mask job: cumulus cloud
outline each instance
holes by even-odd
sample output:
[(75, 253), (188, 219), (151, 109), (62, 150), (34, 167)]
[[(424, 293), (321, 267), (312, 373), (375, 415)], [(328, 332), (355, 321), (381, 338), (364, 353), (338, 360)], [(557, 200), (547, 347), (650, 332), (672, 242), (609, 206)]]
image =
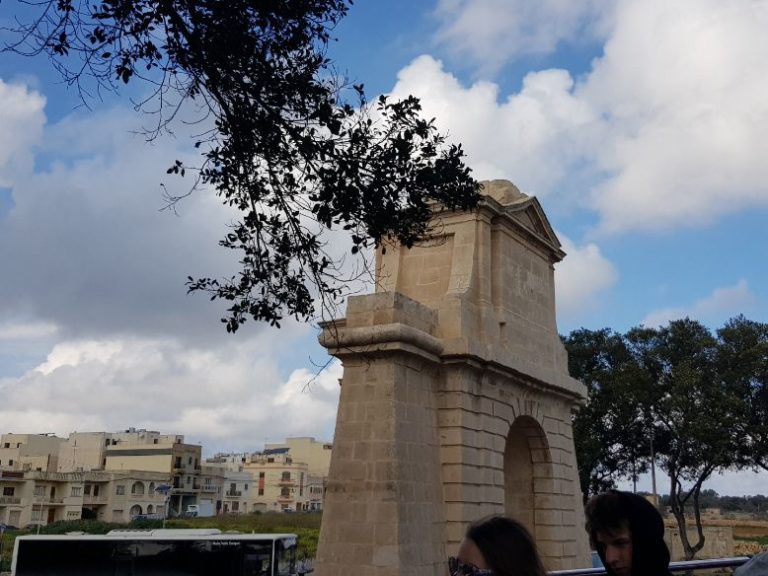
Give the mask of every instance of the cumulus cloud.
[(708, 296), (700, 299), (688, 306), (672, 307), (662, 309), (651, 312), (640, 322), (644, 325), (654, 327), (666, 324), (670, 321), (687, 317), (706, 322), (708, 321), (721, 322), (728, 318), (742, 313), (755, 302), (755, 298), (749, 288), (748, 282), (742, 278), (733, 286), (717, 288)]
[[(464, 144), (477, 175), (483, 178), (506, 177), (539, 196), (551, 196), (557, 205), (584, 207), (598, 214), (597, 232), (604, 234), (662, 230), (709, 224), (723, 215), (768, 204), (768, 164), (763, 160), (768, 154), (768, 81), (763, 71), (768, 52), (768, 4), (743, 0), (724, 3), (713, 0), (619, 0), (611, 3), (610, 26), (606, 26), (604, 51), (585, 76), (575, 79), (565, 70), (545, 70), (528, 73), (519, 92), (503, 96), (494, 82), (480, 81), (465, 86), (431, 56), (421, 56), (402, 70), (393, 93), (420, 96), (427, 115), (436, 117), (440, 128)], [(446, 1), (440, 6), (456, 35), (508, 57), (496, 26), (504, 29), (507, 18), (536, 23), (538, 18), (523, 11), (503, 10), (493, 1)], [(532, 9), (561, 14), (564, 20), (573, 20), (569, 6), (545, 2)]]
[(29, 89), (24, 85), (13, 83), (7, 83), (0, 79), (0, 187), (9, 186), (16, 174), (22, 173), (30, 168), (32, 163), (32, 147), (40, 141), (45, 121), (44, 109), (45, 99), (42, 95)]
[(566, 258), (555, 266), (555, 279), (557, 312), (559, 320), (570, 321), (575, 321), (586, 317), (598, 304), (598, 298), (608, 290), (614, 286), (618, 278), (618, 274), (613, 264), (603, 256), (599, 247), (593, 243), (578, 246), (571, 240), (558, 232), (564, 250), (567, 254)]
[(576, 2), (569, 0), (542, 0), (535, 2), (520, 0), (439, 0), (434, 13), (440, 24), (434, 39), (453, 53), (476, 64), (483, 73), (493, 73), (509, 61), (524, 54), (543, 54), (553, 52), (560, 41), (573, 41), (599, 36), (605, 26), (603, 22), (609, 15), (614, 2), (610, 0), (583, 0)]
[(135, 133), (139, 121), (131, 109), (115, 108), (85, 115), (73, 115), (45, 129), (45, 140), (38, 153), (41, 168), (17, 174), (11, 183), (14, 207), (4, 216), (0, 232), (0, 265), (4, 280), (0, 285), (0, 321), (11, 322), (21, 313), (28, 321), (54, 325), (69, 339), (109, 337), (117, 333), (169, 336), (190, 340), (225, 338), (216, 321), (226, 306), (208, 303), (201, 295), (186, 296), (186, 276), (221, 276), (236, 271), (235, 255), (218, 247), (217, 243), (232, 215), (214, 195), (201, 190), (183, 201), (178, 208), (178, 216), (160, 209), (164, 206), (162, 181), (172, 193), (183, 193), (192, 182), (165, 174), (165, 169), (176, 159), (197, 161), (186, 139), (165, 138), (148, 145), (143, 137)]
[[(292, 433), (332, 437), (340, 367), (334, 363), (309, 386), (313, 361), (323, 363), (325, 358), (312, 327), (287, 320), (279, 331), (251, 321), (233, 338), (218, 321), (227, 306), (198, 294), (186, 295), (186, 276), (226, 276), (238, 271), (237, 255), (217, 246), (234, 214), (209, 191), (198, 191), (178, 204), (178, 214), (163, 210), (163, 183), (171, 193), (185, 193), (192, 182), (164, 173), (175, 158), (192, 164), (199, 160), (184, 132), (202, 128), (180, 126), (176, 135), (149, 142), (139, 133), (141, 119), (130, 108), (114, 107), (84, 114), (77, 112), (45, 127), (44, 99), (27, 88), (0, 84), (0, 186), (10, 187), (13, 203), (0, 222), (0, 343), (0, 419), (2, 431), (67, 433), (74, 430), (113, 430), (136, 426), (183, 434), (210, 450), (234, 448), (256, 449), (264, 439), (277, 440)], [(5, 134), (19, 135), (11, 147)]]
[(65, 434), (74, 430), (112, 430), (135, 426), (185, 434), (188, 440), (202, 443), (209, 450), (240, 445), (244, 449), (255, 449), (266, 437), (277, 439), (290, 435), (317, 435), (329, 440), (332, 436), (339, 391), (340, 366), (336, 362), (316, 377), (307, 369), (296, 369), (284, 377), (279, 362), (282, 346), (303, 347), (311, 331), (305, 326), (294, 325), (280, 339), (264, 334), (233, 343), (228, 349), (193, 348), (172, 340), (131, 338), (127, 339), (67, 341), (57, 344), (42, 363), (21, 376), (0, 379), (0, 393), (4, 399), (0, 414), (4, 431), (44, 431)]
[(602, 215), (602, 230), (615, 233), (629, 229), (658, 229), (711, 222), (719, 216), (759, 204), (768, 204), (768, 191), (763, 184), (768, 176), (768, 165), (764, 162), (768, 149), (763, 133), (768, 129), (768, 84), (764, 72), (768, 41), (764, 31), (768, 23), (768, 4), (746, 0), (723, 3), (712, 0), (683, 0), (671, 3), (663, 0), (620, 1), (613, 30), (599, 59), (577, 95), (591, 104), (605, 120), (605, 144), (595, 151), (594, 164), (609, 177), (594, 190), (593, 205)]
[(440, 130), (449, 132), (451, 138), (463, 144), (476, 177), (483, 179), (505, 178), (514, 181), (522, 189), (540, 196), (547, 196), (561, 184), (570, 170), (581, 161), (583, 153), (577, 145), (589, 136), (585, 132), (596, 120), (590, 108), (573, 95), (573, 81), (566, 70), (550, 70), (530, 74), (525, 77), (521, 91), (501, 101), (498, 86), (492, 82), (479, 81), (468, 87), (463, 86), (455, 76), (444, 70), (442, 63), (430, 56), (424, 55), (416, 59), (399, 73), (398, 80), (392, 92), (397, 97), (413, 94), (421, 99), (426, 117), (435, 117)]

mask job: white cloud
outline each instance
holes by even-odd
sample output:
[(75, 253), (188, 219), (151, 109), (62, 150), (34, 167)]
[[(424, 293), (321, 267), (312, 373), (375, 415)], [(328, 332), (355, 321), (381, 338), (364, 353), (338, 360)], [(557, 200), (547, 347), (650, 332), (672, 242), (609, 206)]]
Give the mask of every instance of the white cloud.
[(40, 141), (45, 120), (44, 112), (45, 98), (40, 94), (20, 84), (9, 84), (0, 79), (0, 186), (9, 186), (13, 179), (14, 175), (30, 168), (32, 161), (31, 147)]
[(37, 339), (52, 336), (58, 331), (58, 327), (54, 324), (42, 322), (7, 322), (0, 325), (0, 341), (21, 340)]
[(573, 321), (587, 317), (589, 313), (595, 310), (598, 304), (598, 298), (615, 285), (619, 275), (612, 263), (602, 255), (599, 247), (594, 242), (578, 247), (568, 238), (558, 233), (564, 250), (567, 254), (566, 258), (555, 266), (555, 279), (557, 310), (558, 318), (565, 321)]
[[(401, 71), (393, 93), (420, 96), (427, 116), (436, 116), (439, 127), (464, 144), (471, 164), (480, 178), (507, 178), (558, 207), (586, 207), (600, 215), (595, 228), (602, 234), (663, 230), (708, 224), (727, 214), (768, 204), (768, 139), (768, 76), (764, 75), (768, 49), (768, 3), (739, 0), (724, 3), (716, 0), (619, 0), (611, 4), (603, 54), (593, 62), (591, 71), (576, 80), (565, 70), (546, 70), (528, 73), (518, 94), (503, 95), (496, 84), (484, 80), (465, 87), (433, 57), (420, 56)], [(492, 62), (510, 56), (501, 31), (509, 27), (505, 19), (520, 19), (535, 32), (535, 24), (546, 20), (502, 1), (446, 1), (440, 6), (456, 38), (463, 38)], [(563, 22), (595, 15), (592, 2), (578, 18), (572, 12), (579, 3), (527, 3), (536, 14), (559, 14)], [(542, 38), (565, 38), (568, 34), (552, 33), (553, 27)]]
[(603, 20), (607, 18), (614, 4), (614, 0), (541, 0), (534, 2), (523, 0), (439, 0), (435, 14), (441, 25), (435, 35), (435, 40), (457, 55), (477, 65), (483, 73), (493, 73), (509, 61), (522, 55), (549, 53), (555, 50), (559, 42), (583, 40), (599, 34), (604, 27)]
[(577, 93), (606, 119), (604, 145), (595, 150), (594, 163), (609, 176), (594, 192), (593, 205), (602, 215), (601, 229), (610, 233), (634, 229), (659, 229), (702, 224), (753, 205), (768, 203), (768, 189), (763, 185), (768, 177), (768, 144), (763, 136), (768, 128), (768, 79), (764, 74), (768, 42), (764, 31), (768, 25), (768, 3), (739, 0), (724, 3), (713, 0), (682, 0), (670, 3), (664, 0), (620, 1), (614, 28), (604, 48), (604, 54)]
[(734, 286), (717, 288), (708, 296), (698, 300), (688, 306), (672, 307), (654, 311), (650, 313), (642, 320), (641, 324), (652, 327), (664, 325), (673, 320), (689, 317), (705, 322), (709, 321), (722, 322), (728, 318), (742, 313), (755, 302), (755, 296), (751, 293), (747, 280), (741, 279)]
[(329, 440), (332, 436), (339, 391), (340, 365), (336, 361), (309, 385), (313, 374), (306, 369), (295, 369), (287, 378), (282, 376), (279, 361), (283, 345), (301, 349), (313, 335), (308, 326), (290, 325), (280, 338), (267, 334), (233, 341), (230, 347), (217, 349), (191, 347), (169, 339), (115, 339), (107, 341), (69, 341), (58, 344), (43, 363), (19, 377), (0, 379), (0, 394), (4, 399), (0, 412), (3, 431), (29, 432), (42, 430), (63, 435), (74, 430), (114, 430), (135, 426), (185, 434), (188, 441), (201, 442), (207, 450), (229, 448), (256, 449), (265, 438), (277, 439), (292, 435), (317, 435)]
[(392, 93), (399, 98), (411, 93), (422, 99), (425, 117), (435, 117), (438, 127), (463, 144), (476, 177), (483, 179), (507, 178), (528, 192), (544, 197), (556, 189), (573, 167), (581, 161), (582, 153), (577, 144), (588, 138), (587, 128), (596, 121), (591, 109), (572, 95), (573, 81), (565, 70), (550, 70), (526, 75), (521, 92), (499, 103), (499, 90), (497, 84), (479, 81), (465, 88), (454, 76), (443, 69), (442, 63), (429, 56), (420, 56), (400, 72)]

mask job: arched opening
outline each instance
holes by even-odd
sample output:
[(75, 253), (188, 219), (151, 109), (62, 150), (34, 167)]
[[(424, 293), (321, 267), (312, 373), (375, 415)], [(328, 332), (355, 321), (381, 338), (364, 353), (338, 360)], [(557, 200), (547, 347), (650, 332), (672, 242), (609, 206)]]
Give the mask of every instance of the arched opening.
[(148, 490), (149, 494), (154, 494), (155, 490), (155, 484), (154, 482), (150, 482)]
[(140, 505), (135, 505), (131, 507), (130, 512), (130, 516), (132, 519), (138, 516), (142, 515), (142, 509)]
[(152, 504), (148, 504), (150, 505), (147, 505), (147, 514), (151, 514), (154, 513), (154, 508)]
[(138, 481), (135, 481), (132, 486), (131, 493), (134, 495), (144, 495), (145, 491), (145, 487), (143, 483)]
[(522, 416), (516, 419), (510, 428), (507, 438), (504, 459), (505, 485), (505, 512), (523, 523), (535, 538), (536, 534), (535, 518), (537, 481), (551, 476), (550, 466), (551, 458), (544, 431), (534, 417)]

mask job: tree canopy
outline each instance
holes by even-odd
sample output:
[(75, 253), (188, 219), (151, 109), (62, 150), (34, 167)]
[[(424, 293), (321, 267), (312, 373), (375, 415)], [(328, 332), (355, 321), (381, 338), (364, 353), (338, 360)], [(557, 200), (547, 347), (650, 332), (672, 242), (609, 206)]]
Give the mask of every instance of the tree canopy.
[[(700, 499), (702, 488), (713, 473), (733, 469), (766, 469), (766, 395), (768, 391), (768, 325), (750, 321), (740, 316), (729, 321), (714, 334), (699, 322), (688, 319), (672, 321), (667, 326), (656, 328), (637, 327), (622, 335), (607, 330), (574, 332), (565, 339), (572, 375), (583, 380), (590, 391), (587, 405), (574, 419), (574, 435), (578, 459), (587, 455), (579, 464), (583, 487), (591, 493), (604, 489), (619, 479), (630, 477), (649, 465), (653, 445), (656, 460), (669, 477), (669, 505), (680, 529), (680, 536), (687, 558), (691, 558), (705, 545), (700, 516)], [(693, 511), (698, 536), (695, 542), (688, 540), (686, 507)]]
[[(241, 215), (219, 243), (241, 254), (239, 274), (228, 278), (189, 278), (188, 290), (209, 292), (212, 299), (225, 299), (231, 303), (223, 323), (233, 332), (249, 317), (277, 325), (286, 314), (305, 320), (314, 316), (317, 297), (324, 308), (344, 294), (345, 278), (338, 259), (328, 253), (324, 233), (337, 227), (350, 233), (353, 254), (391, 239), (409, 247), (428, 232), (433, 202), (451, 209), (470, 209), (477, 203), (479, 186), (464, 163), (463, 150), (437, 131), (433, 120), (421, 118), (419, 101), (412, 96), (396, 102), (382, 95), (370, 104), (361, 85), (351, 85), (336, 73), (326, 53), (335, 26), (347, 13), (353, 0), (35, 0), (24, 3), (27, 20), (19, 19), (12, 40), (4, 49), (32, 56), (46, 53), (65, 80), (85, 94), (94, 88), (115, 90), (123, 83), (142, 82), (152, 94), (138, 106), (159, 119), (151, 137), (172, 125), (183, 105), (190, 102), (199, 109), (200, 134), (193, 143), (201, 152), (200, 165), (190, 166), (169, 159), (169, 173), (194, 176), (189, 192), (198, 187), (210, 188)], [(168, 196), (170, 206), (182, 197)]]

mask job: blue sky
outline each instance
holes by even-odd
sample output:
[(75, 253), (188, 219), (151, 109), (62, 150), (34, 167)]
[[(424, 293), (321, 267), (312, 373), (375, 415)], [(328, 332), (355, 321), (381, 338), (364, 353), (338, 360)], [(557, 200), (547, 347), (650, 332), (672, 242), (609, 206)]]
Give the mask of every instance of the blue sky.
[[(715, 328), (736, 314), (768, 322), (768, 275), (765, 264), (768, 223), (768, 83), (764, 71), (768, 55), (768, 4), (746, 0), (583, 0), (437, 0), (359, 2), (340, 25), (330, 55), (351, 80), (364, 83), (370, 98), (380, 93), (420, 96), (426, 114), (463, 147), (478, 178), (506, 178), (540, 199), (569, 256), (556, 270), (559, 330), (608, 327), (623, 331), (640, 323), (656, 325), (687, 314)], [(18, 432), (59, 432), (139, 426), (183, 434), (213, 450), (249, 450), (291, 434), (332, 438), (340, 368), (334, 364), (308, 388), (304, 385), (325, 358), (313, 326), (289, 324), (280, 332), (250, 323), (233, 338), (217, 323), (224, 307), (184, 292), (185, 277), (225, 273), (234, 265), (216, 244), (230, 215), (209, 195), (199, 193), (186, 200), (175, 215), (162, 211), (162, 182), (181, 191), (184, 183), (164, 176), (174, 158), (195, 158), (184, 128), (149, 145), (134, 132), (147, 122), (133, 111), (126, 95), (141, 96), (139, 88), (80, 107), (77, 94), (57, 80), (45, 61), (1, 55), (0, 60), (0, 412), (0, 429)], [(725, 494), (764, 492), (765, 477), (743, 474), (714, 479), (711, 487)], [(0, 3), (0, 21), (7, 23), (18, 3)]]

